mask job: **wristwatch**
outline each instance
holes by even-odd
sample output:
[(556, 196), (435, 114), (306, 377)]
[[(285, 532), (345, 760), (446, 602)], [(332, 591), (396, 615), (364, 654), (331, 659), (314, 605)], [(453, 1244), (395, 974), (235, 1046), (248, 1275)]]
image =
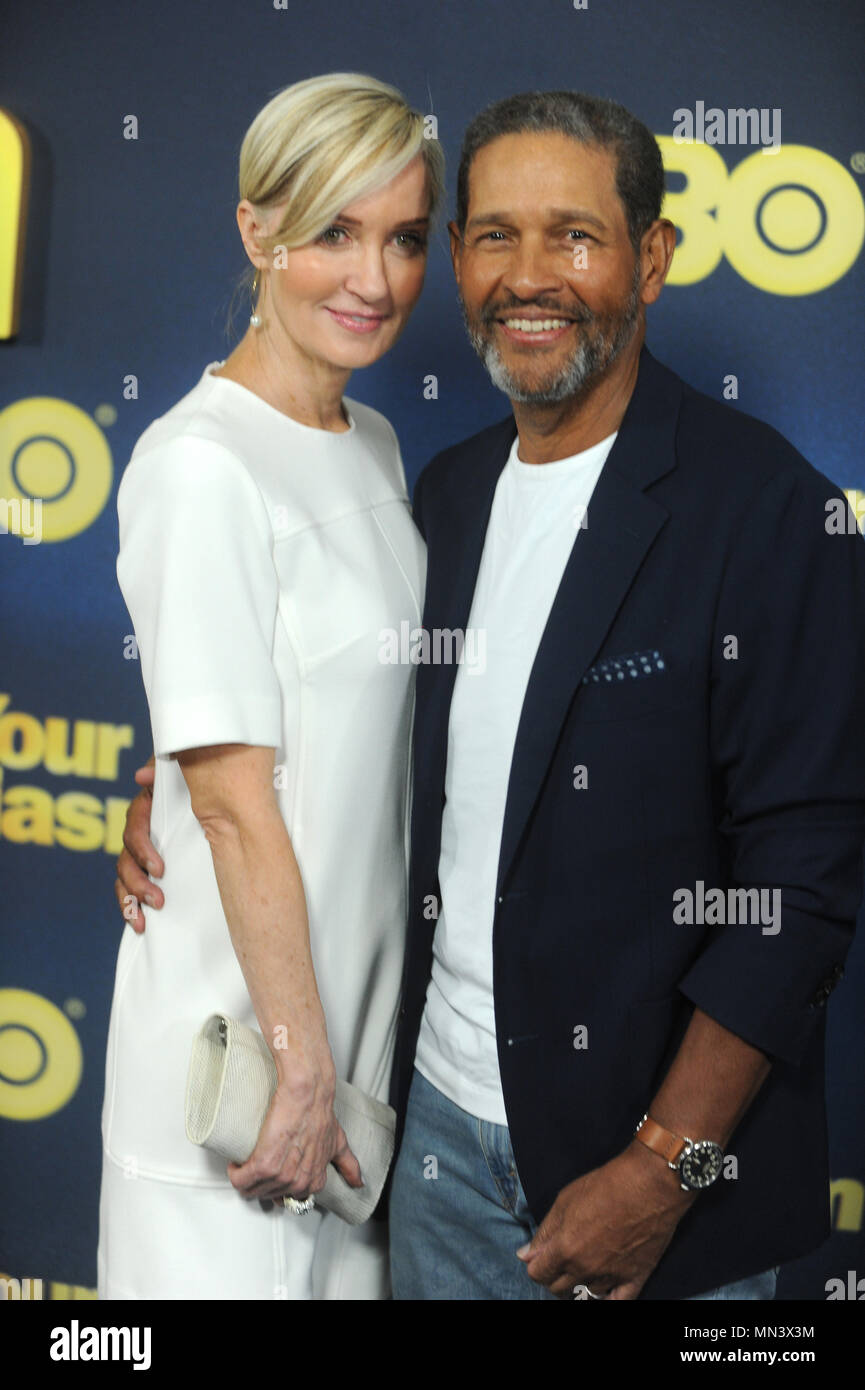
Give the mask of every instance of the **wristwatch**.
[(677, 1173), (683, 1191), (700, 1191), (712, 1185), (721, 1173), (724, 1155), (722, 1148), (715, 1142), (708, 1140), (694, 1141), (690, 1138), (677, 1135), (663, 1127), (645, 1114), (635, 1131), (635, 1137), (666, 1160), (670, 1168)]

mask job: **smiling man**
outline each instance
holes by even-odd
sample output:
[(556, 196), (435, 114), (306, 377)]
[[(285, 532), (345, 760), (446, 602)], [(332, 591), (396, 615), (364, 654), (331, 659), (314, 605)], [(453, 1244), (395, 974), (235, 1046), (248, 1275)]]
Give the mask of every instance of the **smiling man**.
[[(391, 1196), (392, 1281), (396, 1299), (772, 1298), (780, 1262), (814, 1249), (829, 1232), (823, 1045), (826, 999), (840, 976), (860, 897), (865, 810), (865, 750), (856, 725), (865, 701), (865, 549), (859, 536), (829, 534), (824, 521), (837, 489), (770, 428), (691, 390), (644, 348), (646, 308), (660, 296), (675, 247), (675, 228), (660, 216), (664, 172), (655, 138), (617, 104), (563, 91), (514, 96), (480, 113), (465, 134), (450, 247), (468, 334), (495, 384), (510, 397), (514, 416), (436, 457), (419, 478), (413, 508), (429, 549), (424, 627), (485, 631), (486, 672), (471, 681), (455, 666), (420, 667), (416, 703), (411, 909), (393, 1096), (403, 1129)], [(722, 891), (773, 890), (780, 902), (779, 927), (767, 935), (758, 917), (726, 924), (716, 915), (687, 926), (673, 907), (699, 884)]]
[[(467, 221), (463, 234), (451, 227), (452, 251), (467, 332), (495, 385), (516, 404), (546, 406), (569, 402), (615, 363), (634, 336), (638, 325), (642, 268), (633, 255), (623, 206), (617, 194), (612, 161), (598, 150), (576, 146), (567, 134), (547, 133), (506, 136), (479, 150), (473, 165), (473, 178), (492, 203), (503, 202), (504, 211), (482, 209)], [(527, 305), (509, 276), (503, 277), (505, 261), (519, 239), (528, 240), (528, 256), (550, 251), (550, 265), (557, 267), (548, 285)], [(671, 225), (660, 221), (651, 254), (657, 257), (658, 292), (675, 242)], [(563, 201), (577, 186), (593, 208), (545, 205), (540, 219), (535, 200), (559, 186)], [(508, 185), (508, 163), (528, 164), (533, 174), (518, 190)], [(462, 286), (464, 258), (472, 281), (472, 309), (468, 305)]]

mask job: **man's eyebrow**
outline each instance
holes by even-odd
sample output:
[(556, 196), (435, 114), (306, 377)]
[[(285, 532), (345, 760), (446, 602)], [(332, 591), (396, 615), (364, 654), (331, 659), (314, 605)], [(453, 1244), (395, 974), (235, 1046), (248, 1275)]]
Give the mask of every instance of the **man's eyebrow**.
[[(552, 223), (559, 224), (567, 222), (577, 222), (590, 224), (601, 230), (606, 230), (607, 226), (601, 219), (584, 209), (568, 209), (552, 208), (545, 211), (547, 220)], [(491, 212), (469, 218), (465, 229), (497, 225), (513, 225), (513, 215), (505, 212)]]
[(585, 209), (558, 209), (554, 208), (549, 210), (550, 220), (556, 222), (585, 222), (596, 227), (601, 230), (605, 230), (607, 225), (602, 219)]

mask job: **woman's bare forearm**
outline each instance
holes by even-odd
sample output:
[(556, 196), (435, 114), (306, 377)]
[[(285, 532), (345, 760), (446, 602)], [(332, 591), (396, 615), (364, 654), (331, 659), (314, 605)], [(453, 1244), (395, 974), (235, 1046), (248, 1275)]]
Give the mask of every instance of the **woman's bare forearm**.
[(177, 756), (190, 790), (192, 807), (210, 844), (219, 892), (233, 946), (245, 978), (259, 1024), (283, 1078), (302, 1084), (310, 1072), (332, 1072), (325, 1020), (314, 974), (305, 897), (300, 871), (273, 790), (273, 750), (230, 744), (219, 748), (190, 750)]
[(330, 1163), (355, 1187), (362, 1185), (361, 1169), (333, 1112), (336, 1077), (311, 956), (307, 910), (301, 875), (273, 788), (274, 749), (240, 745), (225, 745), (182, 752), (177, 757), (190, 791), (192, 808), (210, 844), (223, 911), (258, 1021), (276, 1063), (279, 1080), (253, 1152), (242, 1165), (230, 1164), (227, 1171), (232, 1184), (246, 1197), (304, 1196), (322, 1190)]

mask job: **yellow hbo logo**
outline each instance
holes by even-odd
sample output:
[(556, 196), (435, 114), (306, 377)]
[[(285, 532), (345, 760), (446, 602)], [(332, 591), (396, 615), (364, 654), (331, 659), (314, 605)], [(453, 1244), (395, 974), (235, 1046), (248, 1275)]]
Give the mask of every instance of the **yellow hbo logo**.
[(683, 237), (674, 257), (669, 284), (692, 284), (712, 274), (724, 254), (741, 277), (766, 292), (789, 296), (815, 293), (838, 281), (856, 261), (865, 239), (865, 204), (855, 180), (840, 163), (822, 151), (799, 145), (780, 146), (777, 150), (761, 150), (745, 158), (729, 176), (723, 159), (715, 148), (702, 143), (680, 142), (664, 135), (657, 137), (667, 172), (683, 173), (687, 183), (682, 192), (667, 192), (662, 211), (680, 230)]
[[(101, 429), (87, 413), (68, 401), (50, 397), (30, 397), (13, 403), (0, 413), (0, 498), (5, 500), (7, 517), (22, 516), (21, 504), (41, 499), (42, 539), (49, 541), (65, 540), (85, 530), (102, 512), (111, 491), (113, 472), (111, 449)], [(7, 529), (20, 533), (20, 526), (9, 520)]]
[(49, 1000), (32, 992), (16, 989), (1, 989), (0, 994), (0, 1116), (15, 1120), (33, 1120), (52, 1114), (66, 1105), (77, 1089), (82, 1072), (83, 1056), (77, 1033), (65, 1015)]

